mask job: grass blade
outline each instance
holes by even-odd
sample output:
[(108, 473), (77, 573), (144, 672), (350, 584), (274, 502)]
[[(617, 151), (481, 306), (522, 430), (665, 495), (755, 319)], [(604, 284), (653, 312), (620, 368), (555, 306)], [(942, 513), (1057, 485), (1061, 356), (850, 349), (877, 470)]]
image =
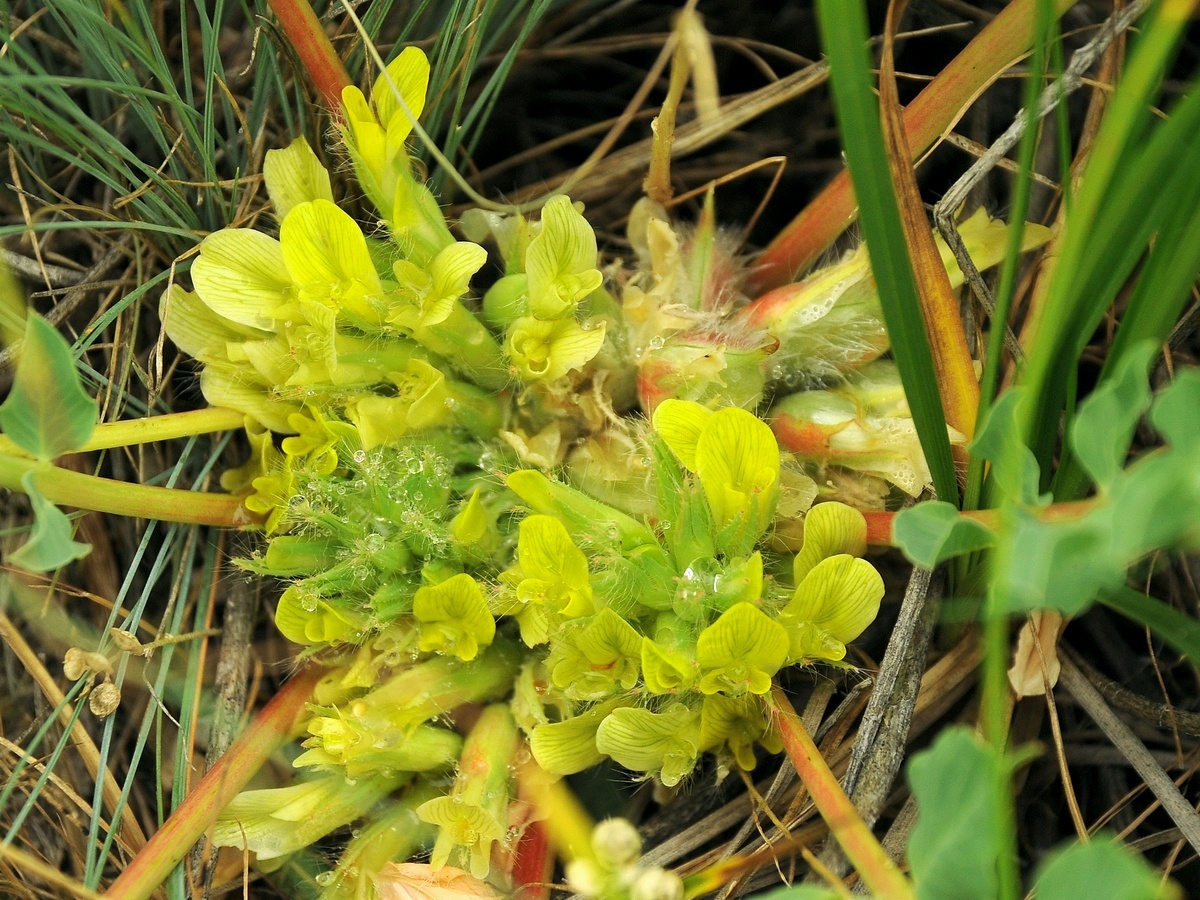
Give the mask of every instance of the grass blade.
[(876, 98), (872, 90), (870, 61), (867, 50), (868, 32), (865, 10), (860, 2), (844, 3), (833, 0), (818, 0), (817, 9), (822, 41), (829, 59), (834, 100), (845, 153), (860, 205), (862, 226), (875, 276), (879, 285), (885, 321), (911, 411), (939, 498), (958, 505), (958, 486), (933, 359), (901, 221), (901, 215), (891, 175)]

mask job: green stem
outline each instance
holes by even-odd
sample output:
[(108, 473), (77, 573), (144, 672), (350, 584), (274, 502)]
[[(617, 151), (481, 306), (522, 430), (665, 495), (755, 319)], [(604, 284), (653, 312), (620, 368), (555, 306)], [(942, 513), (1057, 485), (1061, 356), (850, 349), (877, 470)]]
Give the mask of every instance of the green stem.
[(775, 720), (787, 753), (818, 811), (873, 895), (891, 900), (909, 900), (914, 897), (912, 886), (870, 830), (830, 769), (782, 689), (775, 685), (771, 696), (776, 712)]
[[(993, 593), (985, 605), (982, 725), (985, 737), (1002, 759), (1007, 744), (1009, 715), (1007, 667), (1009, 658), (1009, 619), (997, 597)], [(990, 789), (993, 793), (994, 824), (993, 831), (999, 845), (998, 866), (1000, 900), (1016, 900), (1020, 886), (1016, 840), (1016, 824), (1009, 765), (996, 765)]]
[(308, 0), (268, 0), (268, 4), (275, 13), (286, 36), (293, 46), (312, 83), (328, 106), (336, 113), (341, 113), (341, 91), (352, 83), (349, 75)]
[[(218, 407), (209, 407), (199, 410), (107, 423), (98, 424), (87, 443), (75, 452), (88, 452), (238, 429), (243, 428), (245, 416), (239, 411)], [(22, 457), (29, 456), (4, 435), (0, 433), (0, 454)]]
[(320, 667), (309, 665), (287, 682), (175, 811), (136, 856), (108, 890), (107, 896), (116, 900), (143, 900), (152, 894), (210, 827), (220, 812), (283, 744), (295, 736), (296, 726), (317, 683), (325, 672)]
[(239, 527), (253, 523), (252, 515), (247, 512), (239, 496), (138, 485), (75, 472), (30, 459), (0, 454), (0, 487), (22, 492), (21, 478), (27, 473), (33, 471), (34, 486), (45, 498), (56, 504), (138, 518), (223, 527)]

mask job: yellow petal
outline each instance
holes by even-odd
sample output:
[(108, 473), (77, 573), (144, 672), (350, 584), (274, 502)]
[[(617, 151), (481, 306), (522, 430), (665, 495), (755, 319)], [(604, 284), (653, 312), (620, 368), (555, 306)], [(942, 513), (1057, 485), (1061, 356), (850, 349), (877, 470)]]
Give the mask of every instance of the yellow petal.
[[(380, 75), (372, 89), (371, 98), (377, 112), (379, 121), (388, 132), (391, 140), (393, 132), (401, 132), (399, 138), (402, 142), (412, 129), (412, 121), (420, 118), (424, 108), (430, 72), (430, 64), (424, 52), (418, 47), (408, 46), (387, 66), (384, 74)], [(397, 98), (397, 92), (407, 108), (407, 114)]]
[(320, 199), (333, 201), (329, 172), (323, 166), (306, 140), (301, 137), (296, 139), (286, 148), (267, 151), (263, 166), (263, 174), (268, 194), (275, 207), (276, 218), (282, 220), (292, 208), (301, 203)]
[(800, 584), (808, 573), (821, 560), (834, 555), (845, 554), (858, 557), (865, 553), (867, 528), (866, 521), (861, 512), (845, 504), (835, 501), (817, 504), (809, 510), (804, 520), (804, 540), (801, 551), (794, 559), (794, 576), (796, 584)]
[(824, 559), (814, 566), (797, 588), (793, 598), (784, 611), (784, 617), (802, 623), (812, 623), (844, 644), (853, 640), (876, 618), (884, 591), (884, 583), (875, 568), (865, 561), (846, 554), (841, 554)]
[(280, 235), (283, 259), (292, 277), (300, 286), (329, 289), (357, 282), (378, 294), (382, 289), (362, 231), (355, 220), (330, 201), (317, 200), (295, 206), (281, 224)]
[(228, 228), (210, 234), (201, 244), (199, 256), (191, 268), (191, 275), (196, 291), (207, 306), (219, 315), (234, 322), (264, 330), (273, 330), (274, 322), (273, 312), (290, 297), (292, 282), (284, 265), (284, 256), (279, 242), (262, 233), (249, 229)]
[(696, 445), (705, 426), (715, 413), (695, 402), (675, 399), (668, 399), (659, 404), (653, 415), (654, 428), (686, 469), (696, 472)]

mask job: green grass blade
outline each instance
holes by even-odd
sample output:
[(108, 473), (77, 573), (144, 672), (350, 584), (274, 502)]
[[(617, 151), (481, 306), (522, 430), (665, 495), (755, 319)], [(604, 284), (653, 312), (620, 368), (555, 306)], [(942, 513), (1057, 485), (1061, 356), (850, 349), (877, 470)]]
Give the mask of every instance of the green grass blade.
[(861, 3), (818, 0), (817, 13), (823, 44), (830, 63), (832, 89), (844, 150), (859, 203), (861, 224), (880, 293), (886, 325), (914, 421), (939, 498), (958, 505), (958, 487), (937, 381), (884, 143), (878, 102), (872, 88), (871, 64), (867, 49), (869, 35), (865, 11)]
[[(1038, 321), (1022, 383), (1030, 387), (1030, 398), (1020, 424), (1022, 437), (1035, 452), (1044, 473), (1049, 473), (1062, 410), (1067, 401), (1066, 388), (1084, 345), (1145, 248), (1149, 236), (1175, 199), (1166, 185), (1179, 170), (1180, 150), (1195, 145), (1195, 123), (1186, 100), (1167, 124), (1153, 129), (1151, 108), (1165, 72), (1175, 57), (1190, 4), (1169, 1), (1160, 5), (1141, 34), (1097, 138), (1080, 188), (1071, 208), (1054, 277)], [(1179, 144), (1175, 132), (1189, 135), (1187, 143)]]

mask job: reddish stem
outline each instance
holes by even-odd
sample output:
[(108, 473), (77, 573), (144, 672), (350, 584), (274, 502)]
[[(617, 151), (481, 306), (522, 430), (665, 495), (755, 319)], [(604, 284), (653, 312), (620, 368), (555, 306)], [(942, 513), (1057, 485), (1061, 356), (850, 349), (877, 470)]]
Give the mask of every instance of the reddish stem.
[(891, 900), (908, 900), (913, 897), (912, 887), (868, 827), (828, 766), (782, 689), (775, 686), (771, 696), (776, 711), (775, 722), (787, 753), (819, 813), (873, 895)]
[(203, 837), (221, 811), (282, 745), (294, 736), (296, 724), (324, 670), (313, 664), (296, 673), (255, 717), (248, 727), (146, 844), (108, 890), (107, 896), (119, 900), (143, 900), (151, 895), (189, 851), (196, 841)]
[[(1037, 511), (1036, 516), (1044, 522), (1067, 521), (1083, 517), (1096, 506), (1097, 501), (1093, 498), (1052, 504)], [(896, 512), (863, 512), (867, 525), (867, 542), (872, 545), (887, 546), (894, 546), (893, 526)], [(960, 511), (961, 516), (977, 521), (994, 530), (1001, 526), (1000, 510), (996, 509)]]
[(334, 48), (308, 0), (268, 0), (268, 4), (275, 13), (286, 36), (293, 46), (311, 81), (325, 102), (335, 114), (339, 114), (342, 106), (341, 98), (342, 90), (352, 83), (346, 68)]
[(515, 896), (524, 900), (546, 900), (550, 895), (550, 886), (554, 859), (544, 822), (534, 821), (526, 827), (517, 847), (512, 875), (516, 889)]
[[(903, 121), (909, 146), (914, 159), (924, 153), (959, 117), (962, 111), (986, 85), (1029, 49), (1034, 39), (1037, 20), (1036, 7), (1043, 0), (1012, 0), (904, 110)], [(856, 218), (856, 202), (848, 172), (844, 169), (770, 244), (759, 257), (746, 290), (753, 297), (787, 283), (818, 258)], [(1076, 0), (1052, 0), (1055, 17), (1061, 16)]]

